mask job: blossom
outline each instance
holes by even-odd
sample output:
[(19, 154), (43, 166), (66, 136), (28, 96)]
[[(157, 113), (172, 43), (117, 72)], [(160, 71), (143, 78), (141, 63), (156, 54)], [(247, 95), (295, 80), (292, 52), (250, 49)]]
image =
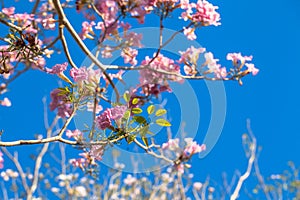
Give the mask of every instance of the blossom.
[(205, 64), (207, 65), (208, 69), (214, 71), (219, 69), (220, 65), (216, 63), (220, 60), (214, 58), (213, 54), (210, 52), (208, 52), (204, 54), (205, 60), (206, 58)]
[(123, 117), (124, 113), (126, 112), (127, 108), (127, 107), (123, 105), (121, 106), (117, 106), (113, 108), (106, 109), (101, 115), (97, 116), (95, 122), (97, 127), (103, 130), (111, 126), (112, 124), (112, 120), (117, 120)]
[(106, 110), (100, 115), (96, 117), (95, 121), (96, 125), (98, 128), (103, 130), (111, 126), (112, 124), (111, 117), (112, 119), (111, 112), (108, 108), (107, 110)]
[(46, 72), (50, 74), (58, 74), (56, 75), (61, 74), (67, 69), (68, 63), (66, 62), (62, 64), (56, 64), (56, 65), (51, 68), (53, 69), (46, 68)]
[(125, 113), (127, 109), (127, 107), (123, 105), (121, 106), (117, 106), (113, 108), (109, 109), (111, 110), (111, 119), (117, 120), (121, 118), (122, 118)]
[(66, 131), (66, 136), (70, 138), (72, 137), (77, 138), (82, 136), (82, 132), (79, 130), (77, 129), (73, 131), (69, 130)]
[(0, 100), (0, 105), (4, 106), (9, 107), (12, 105), (10, 100), (6, 97), (2, 100)]
[(248, 69), (247, 70), (255, 76), (259, 71), (259, 69), (255, 68), (254, 64), (250, 63), (245, 63), (245, 64)]
[(144, 35), (133, 32), (129, 32), (131, 33), (127, 33), (124, 37), (125, 44), (129, 46), (133, 46), (141, 48), (142, 46), (141, 42), (142, 38), (142, 36)]
[(133, 49), (129, 47), (125, 48), (124, 48), (121, 53), (121, 55), (124, 59), (125, 64), (126, 63), (129, 63), (134, 66), (137, 64), (136, 55), (137, 57), (138, 51), (135, 49)]
[(48, 15), (47, 15), (45, 19), (42, 19), (42, 24), (45, 29), (49, 29), (51, 30), (55, 29), (55, 24), (56, 20), (54, 19), (52, 14)]
[(72, 68), (70, 71), (70, 75), (73, 79), (76, 82), (80, 82), (86, 80), (87, 80), (88, 74), (88, 73), (85, 67), (80, 67), (82, 68)]
[(58, 113), (57, 112), (58, 116), (59, 116), (63, 118), (68, 117), (70, 116), (72, 112), (72, 108), (71, 103), (70, 104), (67, 100), (68, 98), (65, 93), (64, 95), (59, 89), (54, 89), (50, 94), (50, 96), (52, 100), (50, 103), (50, 110), (52, 111), (56, 109), (57, 109)]
[(14, 14), (15, 8), (16, 7), (11, 7), (7, 8), (3, 8), (2, 11), (5, 15), (10, 16)]
[(230, 60), (234, 62), (235, 63), (237, 63), (239, 60), (242, 64), (243, 63), (246, 61), (252, 61), (252, 58), (254, 57), (250, 56), (242, 56), (241, 53), (228, 53), (226, 57), (228, 61), (229, 60)]
[(138, 180), (130, 174), (127, 175), (127, 176), (123, 181), (125, 185), (131, 186)]
[(177, 170), (179, 174), (183, 174), (184, 172), (184, 165), (185, 164), (181, 163), (177, 165), (175, 165), (175, 169)]
[(184, 26), (184, 33), (183, 31), (184, 35), (188, 38), (186, 39), (192, 40), (194, 40), (198, 37), (196, 36), (194, 30), (195, 32), (195, 29), (190, 27), (189, 28), (185, 28)]
[(196, 48), (193, 46), (190, 47), (184, 51), (180, 51), (178, 52), (182, 55), (181, 56), (179, 60), (179, 63), (182, 63), (189, 62), (195, 65), (196, 65), (199, 57), (199, 54), (203, 53), (207, 50), (204, 48)]
[(83, 186), (76, 186), (74, 190), (76, 190), (74, 192), (76, 196), (77, 197), (87, 197), (88, 195), (87, 189)]
[(172, 151), (174, 151), (179, 148), (179, 139), (177, 138), (175, 139), (170, 139), (167, 143), (163, 143), (162, 145), (162, 149), (168, 149)]
[[(158, 84), (164, 85), (164, 81), (167, 80), (171, 80), (181, 82), (183, 81), (183, 79), (175, 75), (171, 75), (158, 72), (152, 70), (161, 70), (167, 72), (178, 74), (180, 74), (180, 66), (176, 64), (175, 64), (174, 60), (164, 56), (162, 54), (158, 54), (153, 61), (148, 55), (143, 62), (142, 60), (142, 65), (146, 66), (146, 68), (139, 71), (140, 75), (140, 80), (141, 84), (149, 84), (147, 83), (153, 84), (157, 83)], [(149, 68), (151, 69), (147, 69), (147, 68)]]
[(101, 52), (102, 57), (104, 58), (108, 58), (112, 57), (112, 48), (108, 46), (105, 46), (105, 47)]
[[(94, 21), (90, 22), (84, 21), (82, 24), (82, 29), (80, 34), (79, 34), (82, 40), (87, 39), (85, 38), (92, 39), (93, 39), (93, 36), (92, 35), (94, 35), (95, 35), (93, 30), (93, 26), (95, 26), (96, 25)], [(91, 34), (92, 34), (91, 36), (90, 34)]]
[(199, 145), (191, 138), (185, 138), (186, 146), (184, 150), (184, 154), (188, 156), (190, 156), (196, 153), (199, 153), (205, 150), (206, 149), (206, 145), (202, 144), (203, 145)]
[(102, 145), (92, 145), (90, 150), (89, 155), (93, 158), (100, 161), (101, 159), (102, 161), (102, 157), (104, 153), (104, 146)]
[(215, 6), (205, 0), (198, 0), (197, 3), (190, 3), (190, 4), (185, 0), (182, 5), (181, 8), (185, 10), (181, 15), (181, 18), (185, 20), (191, 20), (192, 22), (199, 23), (203, 26), (207, 26), (212, 25), (217, 26), (221, 24), (219, 21), (220, 21), (220, 14), (216, 11), (218, 8), (218, 6)]
[(194, 182), (193, 185), (193, 189), (197, 190), (195, 191), (200, 191), (203, 185), (202, 183), (198, 182)]

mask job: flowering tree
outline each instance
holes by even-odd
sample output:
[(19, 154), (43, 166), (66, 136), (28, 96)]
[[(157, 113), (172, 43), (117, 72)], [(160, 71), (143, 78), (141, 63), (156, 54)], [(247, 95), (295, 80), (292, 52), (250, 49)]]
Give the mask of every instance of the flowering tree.
[[(55, 0), (39, 1), (31, 0), (25, 4), (32, 7), (30, 13), (18, 11), (18, 3), (13, 6), (3, 1), (0, 21), (3, 27), (1, 42), (0, 72), (1, 76), (0, 95), (0, 104), (5, 107), (13, 106), (14, 99), (8, 99), (11, 83), (30, 71), (35, 70), (61, 79), (58, 86), (53, 85), (49, 104), (44, 98), (45, 133), (29, 139), (19, 139), (12, 141), (1, 140), (2, 151), (0, 155), (1, 168), (5, 167), (4, 155), (15, 164), (15, 170), (8, 169), (1, 173), (3, 179), (13, 184), (9, 191), (3, 186), (3, 195), (7, 198), (45, 198), (51, 193), (61, 199), (74, 198), (117, 199), (147, 199), (184, 199), (188, 196), (193, 196), (198, 199), (213, 198), (214, 188), (208, 187), (208, 183), (191, 182), (187, 170), (192, 167), (189, 162), (193, 155), (206, 151), (208, 144), (201, 144), (185, 134), (184, 127), (180, 127), (182, 134), (174, 136), (170, 116), (164, 106), (163, 98), (173, 93), (172, 83), (181, 85), (190, 80), (219, 81), (235, 81), (242, 86), (242, 79), (249, 74), (256, 75), (259, 71), (251, 62), (253, 56), (245, 56), (240, 53), (228, 53), (226, 57), (233, 64), (229, 67), (223, 67), (210, 51), (202, 47), (192, 45), (178, 51), (176, 57), (165, 50), (181, 35), (187, 41), (197, 40), (196, 31), (201, 28), (221, 25), (218, 7), (204, 0), (190, 2), (186, 0), (130, 0), (126, 1), (116, 0), (89, 0), (65, 1)], [(146, 155), (148, 159), (153, 158), (154, 166), (133, 167), (131, 171), (126, 169), (126, 165), (118, 161), (118, 152), (113, 148), (126, 146), (133, 151)], [(36, 144), (41, 147), (34, 158), (34, 169), (25, 171), (16, 154), (12, 154), (6, 147)], [(233, 199), (237, 198), (244, 180), (248, 177), (254, 162), (256, 153), (256, 140), (251, 134), (249, 144), (249, 165), (246, 173), (240, 177), (235, 189), (227, 194)], [(142, 27), (148, 20), (157, 22), (157, 32), (153, 32), (153, 43), (157, 44), (156, 48), (148, 49), (143, 43), (144, 34), (135, 31), (134, 27)], [(100, 184), (93, 179), (100, 176), (99, 167), (100, 163), (109, 152), (113, 153), (111, 169), (107, 170), (108, 178)], [(180, 21), (183, 26), (167, 35), (167, 23)], [(65, 152), (68, 146), (73, 146), (81, 151), (78, 157), (72, 157)], [(84, 53), (87, 61), (79, 64), (75, 54)], [(53, 160), (50, 166), (44, 165), (43, 161), (48, 154)], [(137, 173), (155, 171), (153, 179)], [(61, 154), (59, 158), (50, 153), (57, 147)], [(84, 172), (85, 176), (80, 177), (73, 172), (79, 169)], [(49, 123), (48, 109), (56, 114)], [(122, 180), (122, 171), (131, 172)], [(158, 137), (162, 135), (167, 136), (167, 140), (163, 141)], [(85, 120), (81, 120), (82, 113), (88, 114)], [(59, 165), (59, 169), (53, 172), (54, 165)], [(71, 123), (77, 119), (77, 124), (74, 128)], [(136, 79), (136, 83), (127, 83), (132, 79)], [(3, 138), (8, 133), (2, 129)], [(122, 58), (114, 63), (111, 59)], [(192, 189), (187, 189), (193, 183)], [(49, 194), (44, 192), (49, 189)]]

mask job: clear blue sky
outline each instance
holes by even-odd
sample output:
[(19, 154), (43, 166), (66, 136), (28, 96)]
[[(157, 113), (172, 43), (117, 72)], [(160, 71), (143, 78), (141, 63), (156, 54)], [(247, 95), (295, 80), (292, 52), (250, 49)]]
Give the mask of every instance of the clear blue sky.
[[(244, 86), (240, 86), (235, 82), (225, 82), (227, 101), (227, 111), (225, 125), (221, 137), (212, 152), (204, 159), (200, 161), (196, 159), (193, 161), (195, 165), (193, 171), (197, 179), (203, 181), (209, 173), (213, 179), (220, 180), (221, 173), (225, 170), (230, 176), (235, 169), (245, 170), (246, 166), (246, 161), (241, 143), (241, 136), (246, 130), (246, 119), (251, 118), (252, 129), (257, 138), (258, 142), (263, 148), (260, 159), (262, 173), (268, 175), (281, 172), (286, 168), (288, 160), (293, 160), (298, 166), (300, 162), (299, 154), (300, 150), (299, 122), (300, 118), (300, 100), (298, 79), (300, 71), (300, 2), (296, 0), (275, 1), (262, 1), (256, 0), (248, 1), (229, 0), (220, 2), (212, 0), (212, 3), (219, 6), (222, 26), (216, 27), (207, 27), (197, 31), (198, 42), (214, 53), (224, 65), (230, 65), (225, 59), (227, 52), (241, 52), (246, 55), (253, 54), (255, 65), (261, 70), (256, 77), (249, 76), (244, 79)], [(21, 138), (28, 138), (34, 133), (43, 131), (42, 105), (41, 97), (48, 95), (56, 84), (55, 77), (48, 78), (40, 72), (30, 72), (29, 74), (21, 78), (11, 85), (11, 91), (7, 94), (12, 100), (13, 106), (9, 108), (0, 108), (0, 129), (4, 129), (6, 134), (2, 139)], [(209, 114), (208, 110), (203, 109), (202, 118), (205, 118), (205, 114)], [(176, 28), (176, 24), (168, 26)], [(208, 120), (203, 119), (205, 124)], [(81, 62), (79, 57), (77, 62)]]

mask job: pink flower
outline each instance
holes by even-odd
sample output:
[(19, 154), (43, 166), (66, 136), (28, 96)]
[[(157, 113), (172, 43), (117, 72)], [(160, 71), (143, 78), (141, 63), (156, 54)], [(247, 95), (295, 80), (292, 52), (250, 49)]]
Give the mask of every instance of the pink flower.
[[(180, 74), (180, 66), (176, 64), (175, 64), (174, 60), (171, 59), (162, 55), (163, 54), (159, 54), (150, 64), (149, 67), (148, 64), (152, 59), (147, 56), (143, 62), (142, 60), (142, 65), (143, 65), (150, 68), (154, 70), (160, 70), (173, 73)], [(158, 72), (153, 71), (149, 69), (144, 69), (143, 69), (139, 71), (140, 75), (140, 83), (144, 85), (145, 84), (158, 84), (163, 85), (165, 84), (165, 80), (171, 80), (179, 82), (183, 82), (183, 79), (177, 76), (173, 75), (169, 75)]]
[(117, 106), (113, 108), (106, 109), (101, 115), (97, 116), (95, 121), (96, 125), (98, 128), (103, 130), (111, 126), (112, 124), (112, 120), (117, 120), (123, 117), (123, 116), (127, 109), (127, 107), (122, 105), (123, 106)]
[(45, 29), (49, 29), (51, 30), (55, 29), (55, 19), (54, 19), (52, 14), (48, 15), (47, 15), (45, 19), (42, 20), (42, 24)]
[(257, 75), (258, 71), (259, 73), (259, 69), (255, 68), (254, 64), (250, 63), (245, 63), (245, 64), (248, 69), (247, 70), (251, 73), (253, 74), (251, 75), (255, 75), (253, 76)]
[(220, 60), (214, 58), (213, 54), (210, 52), (207, 53), (205, 53), (204, 56), (206, 60), (205, 63), (207, 66), (209, 70), (214, 71), (218, 70), (220, 66), (220, 65), (216, 63)]
[(111, 119), (116, 120), (121, 119), (124, 115), (127, 109), (127, 107), (123, 105), (121, 106), (117, 106), (113, 108), (110, 109), (111, 113)]
[[(218, 7), (213, 5), (205, 0), (198, 0), (198, 2), (196, 3), (192, 3), (188, 4), (188, 1), (183, 1), (182, 9), (187, 10), (181, 14), (181, 18), (185, 20), (190, 19), (192, 22), (201, 23), (202, 26), (207, 26), (212, 25), (217, 26), (221, 24), (219, 21), (220, 21), (220, 14), (215, 10), (219, 8)], [(195, 12), (193, 11), (196, 10)]]
[(80, 67), (82, 68), (72, 68), (70, 71), (70, 75), (74, 80), (76, 82), (81, 82), (85, 80), (87, 80), (88, 76), (88, 73), (85, 67)]
[(81, 137), (82, 136), (82, 132), (79, 130), (77, 129), (73, 131), (67, 130), (66, 132), (66, 136), (70, 138), (72, 137), (77, 138)]
[(51, 68), (53, 69), (46, 68), (47, 73), (53, 74), (57, 74), (58, 75), (62, 73), (67, 69), (68, 63), (66, 62), (62, 64), (56, 64), (56, 65)]
[(98, 128), (103, 130), (111, 126), (112, 124), (111, 117), (112, 119), (111, 111), (108, 109), (106, 110), (100, 115), (96, 117), (95, 121), (96, 125)]
[(102, 145), (92, 145), (90, 150), (89, 155), (93, 158), (99, 161), (103, 159), (102, 158), (104, 151), (104, 146)]
[(142, 46), (141, 42), (142, 38), (142, 34), (134, 33), (135, 32), (131, 32), (127, 34), (124, 37), (125, 44), (127, 44), (129, 46), (133, 46), (141, 48)]
[(3, 100), (0, 100), (0, 105), (4, 106), (9, 107), (12, 105), (10, 100), (9, 99), (5, 97)]
[(195, 32), (195, 29), (190, 27), (191, 28), (185, 28), (184, 26), (184, 35), (188, 37), (186, 38), (190, 40), (194, 40), (198, 37), (196, 36), (194, 30)]
[(67, 101), (68, 97), (64, 94), (61, 93), (61, 90), (57, 89), (54, 89), (50, 94), (50, 96), (52, 100), (50, 103), (50, 110), (52, 111), (56, 109), (57, 109), (58, 113), (57, 112), (58, 116), (63, 117), (61, 118), (69, 117), (72, 112), (72, 104)]
[(16, 7), (11, 7), (7, 8), (3, 8), (2, 11), (5, 15), (10, 16), (14, 14), (15, 8)]
[(112, 57), (112, 51), (113, 51), (111, 47), (107, 46), (105, 46), (105, 47), (101, 52), (102, 57), (104, 58), (108, 58)]
[(137, 57), (138, 51), (135, 49), (133, 49), (129, 47), (125, 48), (124, 48), (121, 53), (121, 55), (124, 59), (125, 64), (126, 63), (129, 63), (134, 66), (137, 64), (136, 55)]
[[(89, 39), (93, 39), (93, 36), (92, 35), (94, 35), (95, 35), (93, 30), (93, 26), (95, 26), (96, 25), (94, 21), (90, 22), (85, 21), (85, 22), (82, 23), (82, 30), (80, 34), (81, 39), (83, 40), (87, 38)], [(91, 36), (90, 34), (91, 34), (92, 34)]]
[(1, 170), (4, 166), (4, 163), (3, 165), (4, 161), (3, 154), (0, 150), (0, 168)]
[(70, 164), (74, 166), (74, 167), (78, 167), (83, 168), (85, 165), (86, 167), (87, 162), (86, 159), (82, 158), (77, 158), (79, 159), (71, 159), (69, 160)]
[(252, 61), (252, 58), (254, 57), (250, 56), (242, 56), (241, 53), (228, 53), (226, 57), (228, 59), (226, 60), (231, 60), (235, 63), (239, 61), (243, 63), (246, 61)]
[(162, 145), (162, 149), (167, 149), (173, 151), (177, 150), (179, 147), (179, 139), (177, 138), (175, 139), (170, 139), (167, 143), (163, 143)]
[(175, 167), (179, 174), (183, 174), (184, 172), (184, 165), (185, 164), (181, 163), (180, 164), (175, 166)]
[(206, 149), (206, 145), (202, 144), (204, 145), (198, 145), (194, 140), (193, 142), (193, 138), (185, 138), (186, 146), (184, 150), (184, 154), (187, 156), (190, 156), (196, 153), (199, 153), (205, 150)]
[(203, 53), (207, 50), (204, 48), (196, 48), (193, 46), (192, 46), (185, 51), (180, 51), (178, 52), (182, 55), (181, 56), (179, 60), (179, 63), (182, 63), (189, 62), (195, 65), (196, 65), (199, 57), (199, 54)]
[(203, 185), (202, 183), (198, 182), (194, 182), (193, 187), (193, 189), (197, 190), (195, 191), (200, 191)]

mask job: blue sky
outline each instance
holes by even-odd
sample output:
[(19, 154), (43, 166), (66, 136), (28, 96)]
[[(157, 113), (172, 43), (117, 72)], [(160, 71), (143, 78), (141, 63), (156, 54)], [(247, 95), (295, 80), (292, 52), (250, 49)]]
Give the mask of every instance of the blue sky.
[[(281, 172), (287, 167), (287, 162), (292, 159), (299, 167), (300, 161), (299, 155), (300, 149), (299, 125), (300, 115), (300, 100), (298, 79), (300, 71), (300, 2), (295, 0), (278, 1), (280, 0), (268, 1), (251, 0), (244, 1), (229, 0), (220, 2), (212, 0), (212, 3), (219, 6), (222, 26), (216, 27), (207, 27), (197, 31), (197, 41), (218, 57), (223, 65), (231, 65), (226, 59), (227, 52), (241, 52), (246, 55), (254, 55), (253, 63), (261, 70), (256, 77), (249, 76), (244, 79), (244, 85), (240, 86), (235, 82), (225, 82), (227, 101), (227, 109), (225, 125), (218, 143), (207, 157), (202, 160), (193, 159), (195, 179), (204, 181), (206, 175), (210, 174), (212, 178), (219, 180), (223, 171), (231, 175), (236, 168), (243, 171), (246, 167), (246, 161), (241, 143), (241, 135), (246, 132), (246, 118), (251, 119), (252, 130), (263, 149), (260, 158), (261, 169), (263, 174), (268, 175)], [(56, 79), (35, 71), (21, 78), (11, 85), (11, 90), (8, 94), (14, 105), (10, 108), (0, 108), (0, 129), (4, 129), (8, 136), (4, 135), (1, 139), (16, 138), (30, 138), (32, 133), (43, 132), (42, 105), (41, 98), (49, 93), (57, 83)], [(203, 108), (201, 111), (204, 127), (200, 127), (204, 132), (210, 120), (204, 117), (210, 114), (209, 109)], [(206, 92), (203, 83), (193, 83), (194, 88), (199, 87), (199, 93)], [(177, 28), (179, 23), (168, 24), (169, 28)], [(81, 62), (81, 57), (76, 61)]]

